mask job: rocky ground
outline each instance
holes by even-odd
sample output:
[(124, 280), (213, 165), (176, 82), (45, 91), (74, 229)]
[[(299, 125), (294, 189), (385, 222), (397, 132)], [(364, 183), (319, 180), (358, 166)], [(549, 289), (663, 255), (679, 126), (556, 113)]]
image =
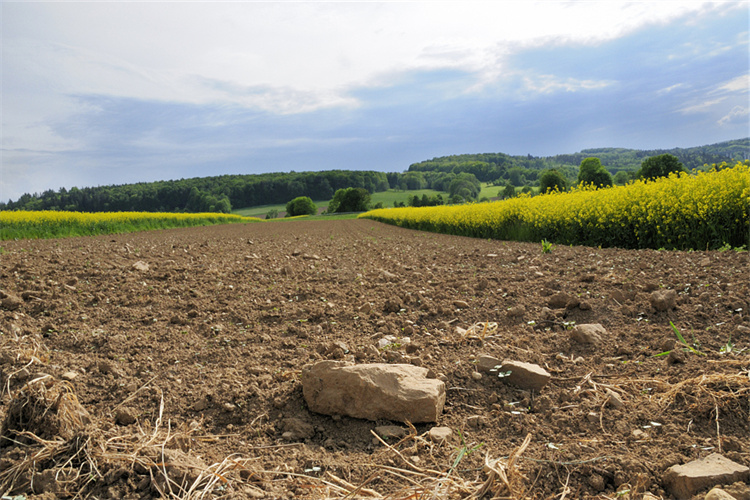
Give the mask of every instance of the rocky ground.
[[(338, 498), (349, 497), (428, 498), (504, 497), (513, 498), (702, 498), (717, 483), (736, 498), (749, 498), (747, 468), (750, 464), (750, 272), (747, 252), (665, 252), (557, 246), (542, 254), (541, 245), (481, 240), (410, 231), (365, 220), (274, 222), (59, 240), (2, 242), (0, 253), (0, 368), (2, 375), (0, 474), (1, 494), (45, 499), (79, 496), (91, 498)], [(394, 420), (369, 420), (312, 412), (303, 394), (302, 370), (322, 360), (423, 366), (429, 380), (444, 382), (445, 402), (435, 422), (408, 424)], [(737, 471), (702, 482), (679, 478), (673, 467), (713, 455), (725, 458)], [(519, 387), (506, 370), (488, 371), (492, 359), (528, 363), (542, 376), (541, 386)], [(679, 344), (671, 320), (689, 345)]]

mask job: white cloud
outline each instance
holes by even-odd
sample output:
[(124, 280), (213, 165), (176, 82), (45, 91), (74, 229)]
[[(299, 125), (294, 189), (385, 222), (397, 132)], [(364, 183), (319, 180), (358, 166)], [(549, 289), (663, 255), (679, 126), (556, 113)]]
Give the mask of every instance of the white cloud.
[(585, 90), (595, 90), (604, 88), (612, 85), (616, 82), (604, 80), (581, 80), (572, 78), (560, 79), (552, 75), (540, 75), (535, 77), (524, 77), (523, 79), (525, 88), (534, 92), (547, 94), (559, 91), (570, 92), (575, 92)]
[(657, 94), (660, 95), (664, 94), (668, 94), (678, 89), (684, 88), (686, 84), (682, 83), (678, 83), (661, 89), (657, 91)]
[(750, 88), (750, 74), (746, 74), (735, 78), (723, 84), (718, 87), (717, 91), (736, 92), (742, 92), (746, 93)]
[[(346, 94), (353, 86), (386, 85), (395, 73), (416, 69), (459, 69), (477, 74), (478, 81), (497, 78), (504, 54), (514, 47), (550, 43), (593, 43), (618, 37), (645, 24), (663, 22), (690, 12), (699, 13), (707, 7), (700, 2), (542, 2), (510, 1), (498, 2), (335, 3), (126, 3), (4, 3), (3, 28), (4, 53), (16, 53), (17, 59), (2, 62), (7, 72), (32, 71), (36, 77), (56, 84), (60, 93), (88, 93), (185, 102), (232, 102), (238, 105), (285, 112), (354, 104)], [(195, 84), (202, 78), (216, 80), (237, 88), (281, 89), (247, 96), (244, 92), (233, 93)], [(20, 57), (29, 64), (15, 64)]]
[(750, 111), (747, 107), (739, 106), (735, 106), (729, 113), (718, 120), (717, 124), (720, 126), (725, 126), (735, 124), (747, 124), (750, 116)]
[(708, 112), (712, 110), (719, 104), (725, 101), (727, 97), (722, 97), (714, 99), (701, 101), (682, 108), (679, 111), (685, 114)]

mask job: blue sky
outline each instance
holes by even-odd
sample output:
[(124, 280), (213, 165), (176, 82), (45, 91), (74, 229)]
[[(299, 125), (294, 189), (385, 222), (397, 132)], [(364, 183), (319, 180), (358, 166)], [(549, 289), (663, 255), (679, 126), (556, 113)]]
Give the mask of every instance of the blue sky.
[(749, 56), (750, 2), (510, 1), (486, 2), (226, 2), (2, 2), (2, 152), (0, 168), (0, 201), (43, 190), (227, 174), (336, 169), (403, 171), (413, 162), (450, 154), (492, 152), (543, 156), (595, 147), (619, 147), (647, 149), (695, 146), (750, 136)]

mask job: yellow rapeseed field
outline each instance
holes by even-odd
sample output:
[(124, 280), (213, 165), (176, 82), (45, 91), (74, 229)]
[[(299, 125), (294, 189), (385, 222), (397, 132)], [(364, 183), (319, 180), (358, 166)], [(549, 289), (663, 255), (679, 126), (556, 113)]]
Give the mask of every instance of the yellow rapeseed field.
[(409, 228), (476, 237), (538, 242), (544, 239), (555, 243), (630, 248), (704, 249), (726, 246), (740, 247), (749, 244), (750, 162), (745, 161), (731, 166), (722, 164), (708, 172), (674, 174), (654, 181), (637, 181), (627, 185), (597, 190), (590, 187), (576, 188), (570, 192), (556, 193), (532, 197), (524, 196), (495, 202), (454, 206), (382, 209), (370, 211), (360, 216)]
[(163, 213), (141, 212), (112, 212), (90, 213), (58, 211), (0, 211), (0, 240), (19, 239), (47, 238), (115, 233), (145, 230), (239, 222), (255, 222), (261, 219), (234, 215), (211, 213)]

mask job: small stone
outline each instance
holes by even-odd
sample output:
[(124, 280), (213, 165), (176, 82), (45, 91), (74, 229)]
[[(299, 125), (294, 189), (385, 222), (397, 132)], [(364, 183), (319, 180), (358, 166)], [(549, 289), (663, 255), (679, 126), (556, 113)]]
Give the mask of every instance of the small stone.
[(367, 314), (371, 311), (372, 307), (370, 303), (368, 302), (366, 302), (359, 307), (359, 312), (363, 314)]
[(598, 324), (586, 324), (576, 325), (573, 329), (569, 330), (569, 336), (571, 340), (583, 344), (597, 344), (602, 341), (603, 337), (607, 335), (607, 331), (602, 325), (597, 323)]
[(488, 424), (488, 420), (486, 417), (478, 415), (474, 415), (467, 418), (467, 424), (469, 427), (477, 429), (485, 426)]
[(482, 354), (477, 357), (476, 364), (477, 369), (482, 372), (490, 372), (495, 369), (502, 364), (501, 360), (492, 356)]
[(685, 352), (680, 347), (675, 346), (670, 352), (668, 356), (666, 361), (668, 365), (681, 364), (685, 363), (686, 359)]
[(375, 431), (382, 439), (400, 439), (406, 435), (406, 429), (399, 426), (388, 425), (386, 426), (376, 426)]
[(727, 492), (721, 489), (722, 488), (715, 487), (707, 493), (704, 500), (736, 500), (736, 498)]
[(469, 309), (470, 307), (469, 303), (465, 301), (461, 300), (455, 300), (454, 302), (453, 300), (453, 304), (456, 308), (463, 309)]
[(608, 398), (608, 404), (614, 408), (618, 409), (624, 407), (624, 402), (619, 394), (615, 392), (608, 388), (605, 389), (605, 393)]
[(150, 266), (146, 263), (142, 261), (136, 261), (132, 266), (132, 268), (138, 271), (145, 272), (149, 270)]
[(473, 371), (471, 375), (474, 380), (476, 381), (480, 381), (483, 377), (481, 373), (474, 371)]
[(437, 443), (441, 443), (445, 441), (451, 437), (453, 433), (451, 428), (447, 427), (432, 427), (429, 431), (428, 435), (432, 441)]
[(202, 411), (206, 410), (209, 406), (209, 401), (205, 398), (204, 398), (194, 403), (193, 408), (196, 411)]
[(526, 310), (526, 309), (523, 305), (519, 305), (509, 308), (507, 311), (507, 315), (510, 317), (521, 317), (525, 314)]
[(314, 436), (315, 430), (312, 425), (298, 418), (286, 418), (281, 421), (279, 426), (282, 433), (282, 438), (288, 441), (295, 441), (308, 439)]
[(61, 377), (64, 380), (71, 381), (78, 377), (79, 373), (75, 371), (69, 371), (62, 374)]
[(636, 440), (641, 440), (646, 439), (648, 438), (648, 434), (642, 430), (640, 429), (636, 429), (631, 432), (631, 436)]
[(551, 377), (550, 373), (540, 366), (535, 364), (509, 360), (504, 360), (498, 372), (510, 372), (510, 374), (501, 378), (504, 382), (513, 384), (523, 389), (539, 391), (547, 384)]
[(132, 408), (122, 407), (117, 410), (115, 414), (115, 420), (118, 425), (126, 426), (136, 423), (136, 413)]
[(548, 300), (548, 306), (552, 309), (561, 309), (566, 308), (568, 304), (571, 300), (571, 296), (564, 292), (560, 292), (551, 296)]
[(229, 412), (233, 412), (237, 407), (233, 403), (225, 402), (222, 406), (224, 410), (225, 411)]
[(656, 290), (651, 293), (649, 300), (652, 307), (657, 311), (667, 311), (676, 308), (677, 293), (673, 290)]
[(587, 478), (587, 482), (592, 489), (597, 492), (605, 491), (606, 486), (606, 482), (604, 478), (600, 475), (596, 473), (591, 473)]

